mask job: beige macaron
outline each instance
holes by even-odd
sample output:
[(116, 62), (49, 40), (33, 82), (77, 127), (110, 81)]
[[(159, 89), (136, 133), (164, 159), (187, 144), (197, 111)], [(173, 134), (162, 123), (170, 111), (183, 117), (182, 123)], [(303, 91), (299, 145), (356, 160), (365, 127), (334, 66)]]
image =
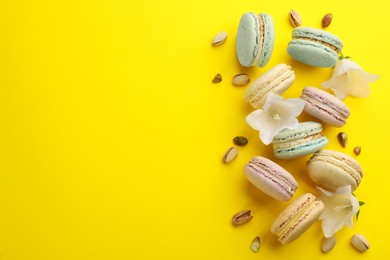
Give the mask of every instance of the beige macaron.
[(324, 205), (322, 201), (318, 200), (312, 193), (307, 193), (300, 196), (290, 203), (278, 216), (273, 223), (271, 227), (271, 232), (277, 236), (279, 241), (283, 244), (289, 243), (293, 241), (303, 234), (319, 217), (324, 209)]
[(244, 100), (249, 103), (252, 107), (257, 108), (261, 108), (265, 102), (268, 94), (272, 92), (280, 95), (286, 91), (293, 83), (295, 80), (295, 74), (289, 65), (283, 64), (279, 64), (267, 71), (255, 80), (248, 88), (244, 94)]
[(334, 191), (343, 186), (350, 185), (352, 191), (356, 190), (361, 182), (363, 175), (362, 167), (360, 165), (356, 160), (349, 156), (343, 153), (335, 151), (329, 150), (322, 150), (315, 153), (306, 164), (307, 164), (307, 171), (310, 178), (316, 185), (320, 187), (330, 191)]

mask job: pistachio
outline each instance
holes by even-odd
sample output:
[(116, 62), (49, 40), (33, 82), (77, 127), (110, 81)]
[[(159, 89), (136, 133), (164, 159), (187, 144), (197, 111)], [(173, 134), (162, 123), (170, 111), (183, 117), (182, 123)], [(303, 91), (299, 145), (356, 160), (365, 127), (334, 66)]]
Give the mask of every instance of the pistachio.
[(370, 248), (370, 246), (366, 238), (361, 234), (355, 234), (351, 239), (351, 243), (355, 249), (359, 251), (360, 252), (364, 252)]
[(212, 40), (212, 45), (215, 46), (220, 45), (225, 42), (228, 36), (228, 33), (224, 31), (221, 32), (214, 36), (214, 38)]
[(338, 140), (342, 146), (343, 147), (345, 148), (347, 146), (348, 142), (348, 137), (347, 133), (343, 132), (339, 132), (338, 136)]
[(332, 20), (333, 16), (331, 13), (329, 13), (325, 15), (322, 20), (322, 27), (325, 28), (329, 26)]
[(259, 251), (261, 245), (261, 241), (259, 236), (256, 236), (251, 243), (250, 247), (253, 252), (256, 253)]
[(233, 225), (241, 225), (247, 223), (252, 220), (253, 216), (249, 215), (251, 214), (251, 211), (249, 210), (242, 210), (237, 213), (232, 217), (232, 221)]
[(328, 238), (324, 237), (322, 240), (321, 247), (322, 252), (325, 253), (326, 253), (332, 250), (334, 247), (336, 243), (336, 238), (334, 235)]
[(235, 145), (242, 146), (246, 145), (248, 143), (248, 139), (246, 137), (242, 136), (237, 136), (233, 138), (233, 142)]
[(233, 161), (238, 155), (238, 151), (239, 152), (237, 148), (233, 147), (232, 147), (228, 149), (225, 153), (222, 160), (225, 163), (229, 163)]
[(218, 73), (218, 75), (217, 73), (212, 81), (212, 83), (218, 83), (222, 81), (222, 77), (221, 74)]
[(238, 74), (233, 77), (232, 81), (233, 85), (238, 86), (243, 86), (247, 85), (250, 81), (250, 79), (248, 75), (244, 73), (240, 73), (242, 74)]
[(353, 151), (355, 151), (353, 152), (357, 155), (360, 155), (361, 151), (361, 146), (356, 146)]
[(302, 24), (302, 20), (299, 14), (296, 10), (291, 10), (289, 14), (289, 19), (290, 23), (294, 28), (297, 27), (301, 26)]

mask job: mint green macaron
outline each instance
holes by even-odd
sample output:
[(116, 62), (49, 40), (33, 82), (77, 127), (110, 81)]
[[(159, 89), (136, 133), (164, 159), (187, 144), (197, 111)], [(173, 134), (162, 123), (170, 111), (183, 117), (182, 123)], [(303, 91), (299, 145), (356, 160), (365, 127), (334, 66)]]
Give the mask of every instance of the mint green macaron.
[(273, 147), (273, 151), (276, 158), (281, 159), (291, 159), (310, 154), (314, 153), (320, 150), (328, 144), (327, 137), (322, 135), (322, 125), (317, 122), (309, 121), (300, 123), (296, 129), (292, 130), (287, 129), (283, 130), (275, 136), (272, 142)]
[(292, 39), (289, 43), (287, 49), (288, 54), (293, 58), (299, 61), (308, 65), (319, 67), (330, 67), (335, 66), (336, 62), (337, 62), (339, 53), (342, 51), (343, 45), (342, 41), (336, 36), (326, 31), (318, 29), (306, 27), (298, 27), (293, 30), (292, 35)]
[(239, 25), (236, 37), (236, 51), (238, 60), (241, 65), (245, 67), (249, 67), (253, 66), (264, 67), (268, 62), (271, 56), (272, 55), (275, 37), (273, 20), (269, 14), (262, 13), (258, 14), (251, 12), (247, 12), (242, 15)]

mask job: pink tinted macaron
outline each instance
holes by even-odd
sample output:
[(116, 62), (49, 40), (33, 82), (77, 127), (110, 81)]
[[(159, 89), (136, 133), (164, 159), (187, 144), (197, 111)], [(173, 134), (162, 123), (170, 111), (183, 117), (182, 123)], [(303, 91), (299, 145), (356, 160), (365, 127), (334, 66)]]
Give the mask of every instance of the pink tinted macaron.
[(305, 87), (302, 92), (301, 99), (305, 100), (305, 105), (304, 110), (305, 112), (330, 125), (336, 127), (342, 127), (346, 122), (350, 114), (350, 110), (346, 104), (336, 97), (329, 93), (320, 89), (312, 87)]
[(322, 150), (315, 153), (306, 164), (307, 164), (307, 171), (310, 178), (316, 185), (330, 191), (336, 191), (340, 187), (350, 185), (353, 192), (361, 183), (363, 175), (363, 170), (359, 163), (353, 158), (346, 154), (337, 151), (329, 150)]
[(251, 183), (259, 189), (268, 195), (278, 200), (284, 201), (288, 201), (294, 194), (298, 186), (298, 184), (294, 178), (290, 173), (280, 166), (274, 162), (264, 157), (259, 156), (255, 156), (245, 165), (244, 170), (246, 176)]
[(283, 244), (289, 243), (293, 241), (303, 234), (319, 217), (324, 209), (324, 205), (322, 201), (318, 200), (312, 193), (307, 193), (300, 196), (290, 203), (278, 216), (273, 223), (271, 227), (271, 232), (277, 236), (279, 241)]

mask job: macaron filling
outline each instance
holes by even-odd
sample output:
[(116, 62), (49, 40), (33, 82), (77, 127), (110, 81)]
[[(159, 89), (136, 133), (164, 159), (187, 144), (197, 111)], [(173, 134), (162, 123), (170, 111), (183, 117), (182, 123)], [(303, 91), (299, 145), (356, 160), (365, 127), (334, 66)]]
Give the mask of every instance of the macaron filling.
[[(264, 21), (262, 15), (258, 14), (256, 18), (255, 18), (258, 23), (258, 26), (255, 26), (259, 28), (258, 36), (257, 34), (256, 38), (256, 42), (258, 45), (258, 47), (254, 49), (254, 51), (253, 55), (254, 59), (252, 63), (252, 65), (256, 65), (260, 63), (260, 59), (262, 58), (263, 49), (264, 41)], [(254, 14), (253, 14), (254, 16), (256, 15)]]
[(327, 47), (334, 51), (338, 54), (341, 52), (341, 48), (340, 48), (337, 46), (333, 45), (329, 43), (328, 42), (313, 38), (309, 37), (301, 36), (291, 38), (294, 40), (304, 40), (312, 42), (318, 43)]
[(274, 149), (285, 149), (294, 147), (309, 143), (316, 140), (320, 139), (324, 137), (322, 133), (316, 133), (299, 139), (294, 140), (294, 142), (289, 141), (283, 142), (277, 143), (279, 142), (272, 143)]
[(274, 41), (274, 27), (272, 19), (270, 15), (264, 13), (260, 13), (259, 16), (261, 16), (263, 21), (264, 26), (263, 31), (263, 41), (261, 54), (261, 58), (260, 62), (257, 66), (263, 67), (267, 64), (271, 56), (273, 51)]

